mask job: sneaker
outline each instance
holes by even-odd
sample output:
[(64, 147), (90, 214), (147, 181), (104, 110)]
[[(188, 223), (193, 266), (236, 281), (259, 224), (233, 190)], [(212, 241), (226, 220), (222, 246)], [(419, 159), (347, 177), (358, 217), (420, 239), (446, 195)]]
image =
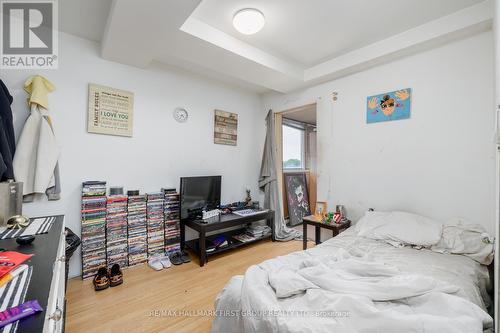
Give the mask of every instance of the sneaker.
[(172, 264), (170, 261), (169, 257), (167, 254), (163, 256), (160, 259), (161, 265), (162, 263), (163, 268), (170, 268)]
[(110, 282), (110, 287), (114, 287), (122, 284), (123, 282), (123, 274), (120, 268), (119, 264), (113, 264), (109, 272)]
[(175, 252), (171, 254), (170, 253), (169, 258), (172, 264), (177, 265), (179, 265), (183, 263), (180, 252)]
[(106, 289), (109, 287), (110, 283), (108, 272), (108, 270), (104, 267), (100, 267), (93, 280), (94, 289), (97, 291)]
[(159, 271), (163, 269), (163, 265), (162, 265), (160, 257), (153, 257), (149, 259), (148, 264), (150, 267), (157, 271)]
[(191, 261), (189, 254), (185, 251), (184, 250), (180, 252), (181, 256), (181, 259), (183, 263), (187, 263)]

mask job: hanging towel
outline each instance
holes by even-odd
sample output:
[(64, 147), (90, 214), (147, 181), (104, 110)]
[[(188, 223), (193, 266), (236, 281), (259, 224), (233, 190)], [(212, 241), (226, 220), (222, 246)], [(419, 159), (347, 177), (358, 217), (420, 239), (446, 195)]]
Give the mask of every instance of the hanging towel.
[(13, 161), (15, 181), (23, 182), (23, 192), (25, 202), (33, 201), (35, 194), (41, 194), (46, 193), (51, 201), (59, 199), (60, 191), (58, 168), (59, 148), (57, 144), (48, 110), (48, 93), (54, 90), (55, 87), (44, 77), (37, 75), (27, 80), (25, 84), (25, 90), (31, 94), (28, 100), (30, 106), (31, 112), (25, 124), (18, 142), (17, 150)]
[(0, 181), (4, 181), (10, 179), (14, 179), (13, 164), (13, 159), (15, 151), (15, 139), (11, 106), (13, 99), (4, 83), (0, 79)]
[(30, 78), (26, 81), (24, 87), (25, 91), (29, 93), (30, 95), (28, 99), (29, 104), (37, 104), (41, 106), (46, 109), (48, 109), (48, 94), (55, 90), (55, 86), (49, 81), (45, 78), (41, 76), (37, 75)]

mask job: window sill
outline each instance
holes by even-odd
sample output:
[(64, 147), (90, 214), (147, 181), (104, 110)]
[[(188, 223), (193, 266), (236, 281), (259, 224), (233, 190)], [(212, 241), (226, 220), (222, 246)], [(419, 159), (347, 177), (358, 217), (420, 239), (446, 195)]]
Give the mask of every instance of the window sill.
[(309, 173), (310, 171), (311, 170), (305, 169), (283, 169), (283, 173)]

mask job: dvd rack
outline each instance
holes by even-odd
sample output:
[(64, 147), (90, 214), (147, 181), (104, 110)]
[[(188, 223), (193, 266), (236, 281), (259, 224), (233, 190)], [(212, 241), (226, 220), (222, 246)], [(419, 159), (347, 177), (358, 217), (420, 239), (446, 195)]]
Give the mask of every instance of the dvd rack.
[(126, 267), (128, 264), (127, 215), (127, 211), (128, 197), (123, 195), (115, 195), (107, 197), (106, 220), (106, 246), (107, 266), (110, 267), (114, 264), (118, 264), (122, 267)]
[(174, 190), (170, 190), (168, 191), (164, 191), (164, 205), (165, 227), (165, 252), (169, 254), (180, 250), (180, 207), (179, 194)]
[(164, 206), (164, 195), (162, 191), (157, 193), (147, 194), (147, 226), (148, 258), (156, 255), (160, 255), (164, 254)]
[(134, 196), (129, 196), (128, 201), (128, 230), (129, 266), (131, 266), (146, 262), (147, 260), (147, 219), (146, 212), (147, 214), (146, 195), (138, 195)]
[(106, 221), (106, 182), (102, 181), (90, 181), (82, 183), (81, 225), (82, 253), (82, 279), (94, 276), (99, 268), (106, 265), (106, 241), (105, 237)]

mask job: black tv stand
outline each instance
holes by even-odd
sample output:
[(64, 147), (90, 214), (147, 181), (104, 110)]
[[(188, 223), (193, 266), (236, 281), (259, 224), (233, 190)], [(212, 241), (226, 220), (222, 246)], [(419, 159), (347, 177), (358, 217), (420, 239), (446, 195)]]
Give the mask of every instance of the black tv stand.
[[(180, 227), (180, 245), (182, 250), (189, 248), (199, 256), (200, 267), (204, 265), (207, 261), (209, 256), (229, 250), (261, 240), (271, 238), (274, 242), (274, 211), (269, 210), (253, 215), (244, 217), (234, 214), (228, 214), (222, 215), (205, 220), (181, 220)], [(271, 229), (271, 235), (266, 236), (247, 242), (241, 242), (230, 237), (243, 232), (243, 230), (249, 223), (266, 220), (267, 224)], [(227, 247), (217, 249), (209, 253), (206, 252), (206, 243), (207, 239), (221, 234), (226, 236), (229, 242)], [(185, 235), (186, 226), (198, 232), (199, 238), (187, 241)], [(241, 226), (241, 228), (235, 230), (217, 233), (218, 230)], [(216, 232), (213, 235), (207, 236), (209, 232)]]

